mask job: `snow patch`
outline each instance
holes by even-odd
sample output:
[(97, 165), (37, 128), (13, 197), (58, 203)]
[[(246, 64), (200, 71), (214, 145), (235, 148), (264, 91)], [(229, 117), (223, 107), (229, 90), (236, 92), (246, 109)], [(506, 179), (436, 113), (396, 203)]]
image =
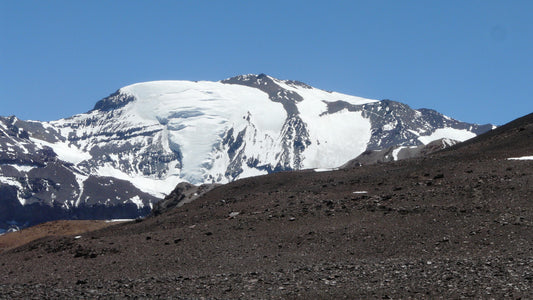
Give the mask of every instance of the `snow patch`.
[(463, 130), (451, 128), (440, 128), (434, 131), (431, 135), (423, 136), (419, 136), (417, 139), (425, 145), (431, 142), (439, 139), (446, 138), (456, 140), (462, 142), (467, 140), (476, 136), (476, 134), (464, 129)]
[(393, 159), (395, 161), (399, 160), (398, 159), (398, 153), (405, 147), (399, 147), (397, 148), (392, 151)]
[(395, 127), (396, 129), (397, 122), (392, 122), (387, 124), (386, 124), (382, 127), (383, 131), (389, 131), (394, 129)]
[(521, 156), (523, 157), (508, 158), (508, 160), (533, 160), (533, 156)]
[(6, 164), (16, 169), (20, 172), (28, 172), (37, 167), (35, 166), (22, 165), (12, 164)]
[(133, 197), (128, 200), (133, 203), (138, 206), (136, 207), (139, 209), (143, 208), (144, 206), (142, 199), (137, 195)]
[(109, 220), (105, 220), (106, 223), (121, 222), (126, 222), (135, 221), (135, 219), (111, 219)]
[(68, 162), (72, 163), (76, 165), (81, 162), (87, 160), (91, 159), (93, 157), (87, 152), (85, 152), (72, 145), (66, 142), (51, 143), (41, 140), (30, 137), (30, 140), (37, 144), (41, 146), (47, 146), (53, 149), (53, 151), (57, 154), (59, 159)]
[(363, 153), (366, 149), (371, 137), (371, 125), (370, 120), (363, 117), (361, 112), (351, 112), (346, 109), (340, 111), (334, 114), (329, 114), (320, 116), (311, 113), (316, 109), (303, 101), (297, 105), (301, 112), (301, 117), (308, 127), (309, 137), (312, 142), (303, 152), (303, 168), (317, 169), (330, 168), (333, 166), (339, 166)]
[(315, 168), (317, 169), (312, 169), (316, 172), (322, 172), (335, 171), (339, 169), (337, 168)]
[(173, 176), (167, 177), (163, 179), (147, 177), (141, 174), (134, 173), (128, 174), (120, 170), (115, 168), (108, 164), (100, 167), (95, 171), (98, 176), (113, 177), (131, 182), (137, 188), (142, 191), (150, 194), (156, 197), (161, 198), (165, 197), (169, 193), (173, 190), (178, 183), (185, 181), (177, 176)]
[(74, 205), (77, 207), (78, 207), (82, 200), (82, 198), (81, 200), (84, 190), (84, 183), (86, 179), (87, 181), (88, 176), (83, 175), (76, 172), (73, 172), (75, 176), (75, 178), (78, 184), (79, 188), (79, 192), (78, 197)]
[(0, 176), (0, 183), (8, 184), (9, 185), (14, 186), (21, 190), (22, 189), (22, 185), (14, 178), (10, 177)]

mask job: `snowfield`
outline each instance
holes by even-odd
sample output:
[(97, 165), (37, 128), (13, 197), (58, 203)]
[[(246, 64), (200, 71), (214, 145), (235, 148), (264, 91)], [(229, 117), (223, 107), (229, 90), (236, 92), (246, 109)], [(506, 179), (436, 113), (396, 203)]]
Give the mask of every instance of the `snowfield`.
[(419, 136), (419, 141), (426, 145), (433, 141), (445, 138), (454, 140), (462, 142), (472, 138), (476, 136), (476, 134), (470, 131), (466, 130), (462, 130), (451, 128), (440, 128), (434, 131), (431, 135), (423, 136)]

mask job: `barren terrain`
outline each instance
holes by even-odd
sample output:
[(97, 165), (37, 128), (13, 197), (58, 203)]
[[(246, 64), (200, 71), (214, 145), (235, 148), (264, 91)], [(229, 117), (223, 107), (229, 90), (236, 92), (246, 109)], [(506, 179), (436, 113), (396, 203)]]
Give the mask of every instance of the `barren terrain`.
[(532, 298), (533, 292), (533, 160), (510, 160), (506, 158), (533, 155), (533, 115), (529, 115), (487, 134), (427, 157), (327, 172), (304, 171), (280, 173), (241, 180), (215, 188), (195, 201), (144, 220), (116, 225), (83, 234), (81, 238), (71, 236), (48, 236), (0, 254), (0, 294), (2, 298), (130, 297), (215, 298), (462, 298)]
[(0, 253), (4, 251), (18, 247), (35, 240), (50, 236), (63, 236), (76, 235), (104, 228), (121, 222), (110, 222), (99, 220), (60, 220), (58, 221), (52, 221), (14, 232), (3, 234), (5, 235), (0, 235)]

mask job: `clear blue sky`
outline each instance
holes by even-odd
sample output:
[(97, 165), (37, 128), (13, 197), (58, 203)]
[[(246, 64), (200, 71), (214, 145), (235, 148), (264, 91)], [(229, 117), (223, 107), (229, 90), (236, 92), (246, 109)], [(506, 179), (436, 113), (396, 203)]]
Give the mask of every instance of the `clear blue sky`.
[(533, 1), (448, 0), (436, 1), (393, 0), (389, 1), (230, 1), (177, 1), (95, 1), (18, 1), (0, 0), (0, 115), (16, 115), (22, 119), (53, 120), (90, 110), (98, 100), (128, 84), (153, 80), (219, 80), (239, 74), (264, 73), (282, 79), (300, 80), (316, 87), (374, 99), (391, 99), (406, 103), (414, 108), (431, 108), (457, 119), (470, 122), (502, 124), (533, 111)]

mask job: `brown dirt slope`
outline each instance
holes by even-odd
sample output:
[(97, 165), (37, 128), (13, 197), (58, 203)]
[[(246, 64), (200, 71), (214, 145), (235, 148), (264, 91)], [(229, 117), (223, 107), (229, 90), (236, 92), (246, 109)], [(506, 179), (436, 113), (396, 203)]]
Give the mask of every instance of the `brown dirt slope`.
[(0, 252), (19, 247), (30, 242), (44, 237), (55, 236), (77, 235), (107, 227), (116, 224), (108, 222), (96, 220), (59, 220), (45, 223), (28, 228), (15, 232), (8, 233), (0, 236)]
[(110, 227), (84, 235), (78, 240), (72, 236), (43, 238), (0, 254), (0, 295), (5, 298), (61, 298), (72, 297), (95, 298), (212, 298), (217, 299), (316, 298), (533, 298), (533, 161), (513, 161), (506, 158), (533, 155), (533, 114), (475, 140), (428, 157), (330, 172), (300, 171), (249, 178), (215, 188), (195, 201), (145, 220)]

